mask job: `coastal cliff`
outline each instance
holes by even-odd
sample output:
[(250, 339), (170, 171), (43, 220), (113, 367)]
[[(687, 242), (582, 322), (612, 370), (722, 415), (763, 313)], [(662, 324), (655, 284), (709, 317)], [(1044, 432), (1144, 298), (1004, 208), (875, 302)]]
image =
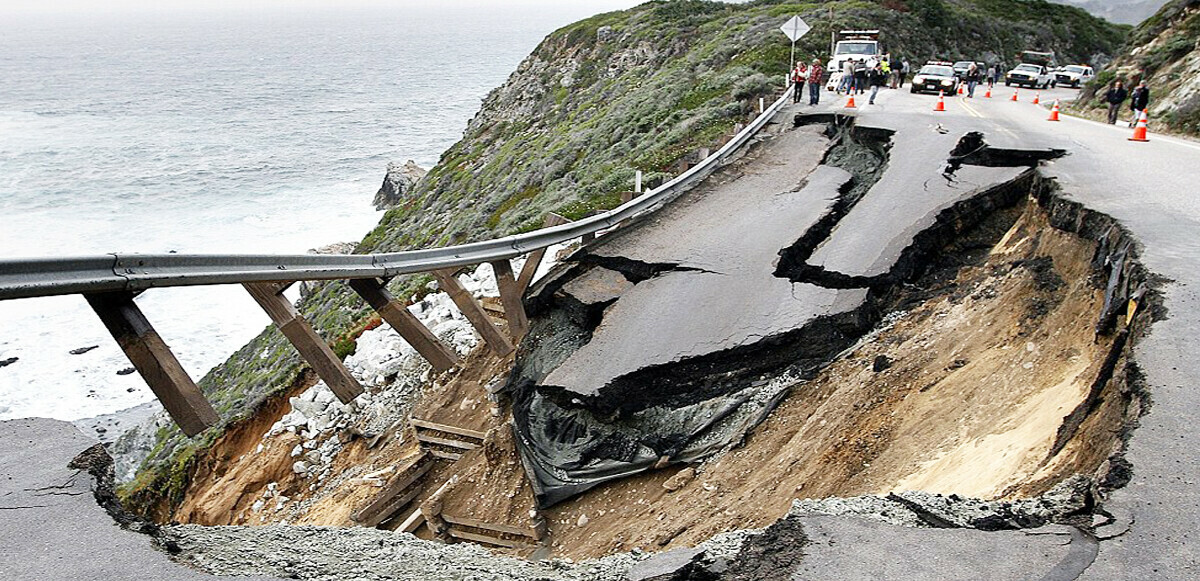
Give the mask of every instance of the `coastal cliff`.
[[(778, 27), (793, 15), (801, 15), (814, 29), (796, 45), (797, 57), (827, 57), (830, 32), (847, 28), (882, 28), (889, 51), (916, 64), (930, 58), (953, 59), (1011, 55), (1030, 47), (1053, 50), (1064, 58), (1081, 61), (1115, 53), (1127, 29), (1096, 19), (1080, 10), (1036, 0), (932, 0), (838, 1), (819, 4), (761, 1), (738, 5), (689, 0), (647, 3), (629, 10), (598, 15), (554, 31), (523, 61), (505, 83), (491, 92), (456, 144), (399, 201), (355, 248), (356, 253), (386, 252), (462, 243), (536, 229), (551, 210), (573, 220), (617, 205), (639, 169), (650, 183), (671, 177), (687, 157), (722, 140), (755, 113), (758, 100), (782, 88), (791, 46)], [(228, 427), (252, 417), (260, 407), (278, 405), (310, 379), (302, 361), (275, 327), (270, 327), (199, 381)], [(146, 426), (115, 444), (115, 454), (142, 461), (136, 478), (121, 489), (125, 502), (140, 511), (166, 517), (186, 487), (196, 465), (222, 427), (190, 441), (166, 422)], [(354, 352), (356, 338), (373, 323), (370, 310), (344, 284), (316, 283), (298, 306), (340, 356)], [(427, 293), (428, 276), (393, 279), (389, 289), (400, 298)]]

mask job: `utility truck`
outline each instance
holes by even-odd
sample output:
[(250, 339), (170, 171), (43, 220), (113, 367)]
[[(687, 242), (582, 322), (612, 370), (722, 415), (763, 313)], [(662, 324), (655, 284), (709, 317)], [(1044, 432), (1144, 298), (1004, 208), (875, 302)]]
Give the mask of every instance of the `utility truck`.
[(834, 90), (840, 82), (842, 67), (847, 60), (864, 61), (867, 67), (872, 68), (882, 59), (885, 53), (879, 41), (880, 30), (843, 30), (836, 33), (831, 40), (831, 57), (826, 70), (830, 73), (826, 89)]
[(843, 63), (849, 59), (861, 60), (865, 59), (868, 67), (873, 67), (885, 55), (879, 41), (880, 30), (842, 30), (836, 34), (831, 51), (832, 55), (827, 70), (832, 71), (840, 71)]

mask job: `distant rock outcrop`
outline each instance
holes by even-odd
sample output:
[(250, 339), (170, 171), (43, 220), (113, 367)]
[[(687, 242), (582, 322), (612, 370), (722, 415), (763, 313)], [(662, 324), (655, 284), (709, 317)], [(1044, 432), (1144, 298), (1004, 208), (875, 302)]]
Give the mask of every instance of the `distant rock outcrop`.
[(1105, 19), (1113, 23), (1136, 25), (1152, 15), (1165, 4), (1167, 0), (1051, 0), (1057, 3), (1079, 7), (1096, 17)]
[[(1148, 111), (1151, 132), (1166, 129), (1180, 133), (1200, 135), (1200, 0), (1172, 0), (1133, 30), (1123, 51), (1086, 87), (1079, 99), (1080, 107), (1103, 109), (1102, 96), (1113, 81), (1122, 80), (1129, 88), (1144, 80), (1150, 89), (1150, 101)], [(1128, 101), (1122, 106), (1122, 119), (1129, 119)]]
[(388, 164), (387, 171), (381, 187), (376, 194), (373, 202), (377, 210), (384, 210), (394, 207), (399, 204), (404, 196), (411, 191), (415, 184), (427, 174), (427, 170), (420, 167), (412, 160), (408, 160), (402, 165), (392, 162)]

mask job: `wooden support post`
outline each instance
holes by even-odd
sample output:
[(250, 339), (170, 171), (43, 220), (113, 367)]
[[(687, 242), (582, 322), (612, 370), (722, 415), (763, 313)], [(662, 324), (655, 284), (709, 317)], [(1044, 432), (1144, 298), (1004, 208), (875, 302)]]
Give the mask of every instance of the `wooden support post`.
[[(541, 248), (531, 252), (527, 257), (527, 259), (517, 279), (517, 289), (523, 294), (530, 284), (546, 252), (546, 248)], [(544, 227), (552, 227), (570, 222), (571, 221), (557, 214), (549, 213), (546, 217), (544, 223)]]
[(382, 282), (377, 279), (356, 279), (347, 281), (349, 285), (420, 354), (440, 373), (455, 367), (459, 360), (458, 354), (450, 347), (440, 340), (403, 305), (392, 297)]
[(218, 422), (219, 417), (197, 386), (181, 366), (176, 358), (133, 301), (134, 294), (127, 292), (107, 292), (84, 295), (88, 302), (175, 422), (186, 435), (193, 437)]
[(491, 262), (504, 308), (504, 315), (509, 327), (509, 335), (514, 343), (518, 343), (528, 333), (529, 325), (522, 298), (522, 290), (518, 288), (509, 259), (504, 259)]
[(242, 283), (248, 292), (264, 310), (307, 362), (325, 382), (342, 403), (348, 403), (364, 391), (344, 366), (342, 362), (306, 320), (300, 316), (289, 300), (278, 292), (279, 287), (277, 283)]
[(485, 342), (494, 353), (503, 357), (513, 352), (515, 348), (512, 344), (487, 317), (481, 305), (462, 286), (455, 276), (453, 270), (437, 270), (433, 273), (441, 289), (447, 293), (463, 314), (479, 333)]

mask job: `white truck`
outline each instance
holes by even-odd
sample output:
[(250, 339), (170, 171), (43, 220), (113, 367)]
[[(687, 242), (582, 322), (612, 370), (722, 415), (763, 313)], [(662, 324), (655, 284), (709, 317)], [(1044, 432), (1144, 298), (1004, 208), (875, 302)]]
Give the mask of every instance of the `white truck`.
[(880, 30), (841, 30), (831, 40), (831, 58), (828, 62), (827, 70), (830, 76), (826, 87), (831, 90), (840, 82), (842, 66), (845, 61), (850, 59), (859, 60), (865, 59), (867, 67), (874, 67), (883, 57), (885, 53), (879, 41)]
[(1057, 80), (1052, 69), (1055, 65), (1054, 60), (1054, 54), (1050, 52), (1023, 51), (1020, 57), (1020, 63), (1013, 69), (1007, 72), (1005, 76), (1005, 86), (1017, 85), (1032, 88), (1046, 88), (1053, 87), (1057, 84)]

